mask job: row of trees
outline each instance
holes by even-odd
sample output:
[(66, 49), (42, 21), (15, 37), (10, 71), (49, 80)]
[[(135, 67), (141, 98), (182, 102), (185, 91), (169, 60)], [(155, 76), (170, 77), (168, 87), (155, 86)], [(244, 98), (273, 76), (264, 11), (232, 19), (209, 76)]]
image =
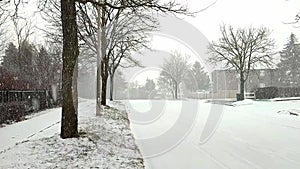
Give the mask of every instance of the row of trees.
[[(208, 51), (211, 56), (208, 61), (214, 64), (221, 64), (227, 69), (235, 69), (239, 75), (240, 85), (240, 99), (244, 100), (244, 90), (245, 84), (249, 76), (251, 70), (259, 68), (277, 68), (281, 74), (279, 81), (283, 86), (299, 86), (300, 82), (300, 70), (299, 66), (300, 62), (300, 46), (295, 35), (291, 34), (287, 43), (284, 48), (280, 53), (281, 59), (277, 66), (274, 62), (276, 53), (277, 55), (279, 53), (274, 50), (275, 42), (270, 36), (271, 31), (264, 27), (256, 28), (252, 27), (235, 29), (231, 26), (222, 25), (220, 30), (222, 37), (216, 42), (211, 42), (208, 47)], [(189, 91), (206, 90), (209, 88), (209, 78), (201, 66), (199, 62), (195, 63), (192, 68), (189, 68), (188, 57), (182, 57), (179, 52), (173, 52), (171, 59), (165, 60), (162, 66), (162, 71), (158, 80), (158, 86), (163, 93), (168, 93), (177, 100), (180, 87), (183, 84)]]
[(183, 56), (183, 54), (177, 51), (174, 51), (169, 58), (166, 58), (161, 66), (161, 71), (157, 79), (146, 79), (145, 84), (141, 85), (137, 82), (129, 83), (127, 93), (128, 91), (128, 99), (152, 99), (156, 98), (160, 99), (167, 98), (179, 99), (181, 95), (185, 97), (190, 97), (198, 92), (209, 91), (211, 86), (210, 79), (208, 73), (200, 63), (201, 62), (196, 61), (192, 64), (189, 60), (189, 56)]
[[(51, 0), (46, 1), (38, 1), (40, 10), (43, 11), (44, 16), (49, 19), (51, 28), (45, 28), (53, 42), (58, 43), (62, 46), (62, 93), (63, 97), (62, 108), (61, 138), (66, 138), (78, 136), (77, 124), (78, 126), (77, 112), (78, 108), (77, 87), (78, 67), (83, 66), (78, 63), (79, 54), (83, 53), (90, 54), (89, 56), (96, 56), (97, 74), (97, 113), (99, 113), (100, 107), (100, 103), (105, 104), (106, 85), (108, 74), (113, 78), (114, 74), (119, 66), (126, 67), (139, 64), (129, 55), (134, 51), (138, 51), (141, 47), (145, 47), (145, 44), (148, 40), (148, 36), (145, 32), (153, 30), (156, 26), (152, 14), (157, 12), (168, 13), (190, 14), (185, 6), (175, 1), (166, 2), (162, 2), (158, 0), (130, 0), (126, 1), (120, 0), (63, 0), (59, 1)], [(19, 17), (18, 13), (18, 9), (22, 7), (22, 0), (8, 1), (0, 1), (2, 11), (8, 12), (9, 16)], [(8, 6), (13, 4), (14, 8)], [(12, 11), (7, 10), (12, 8)]]
[[(61, 57), (62, 49), (59, 45), (54, 45), (48, 42), (48, 38), (45, 38), (44, 42), (34, 43), (30, 40), (34, 33), (34, 27), (30, 19), (26, 19), (23, 17), (17, 15), (17, 9), (20, 4), (21, 6), (21, 1), (14, 1), (15, 6), (10, 5), (11, 2), (6, 1), (2, 1), (0, 10), (0, 49), (1, 67), (3, 71), (5, 71), (4, 77), (9, 76), (13, 77), (15, 83), (20, 82), (26, 82), (27, 86), (14, 84), (6, 89), (13, 89), (42, 89), (51, 90), (53, 86), (60, 87), (61, 85), (62, 59)], [(12, 7), (17, 7), (14, 9), (10, 8)], [(15, 86), (19, 86), (19, 88), (15, 88)], [(6, 81), (2, 79), (3, 83)]]
[[(116, 1), (77, 0), (78, 3), (86, 6), (90, 4), (97, 12), (96, 18), (97, 38), (96, 48), (97, 54), (97, 113), (98, 115), (100, 110), (101, 94), (102, 96), (102, 100), (106, 98), (101, 93), (101, 89), (105, 88), (100, 80), (101, 78), (105, 78), (103, 75), (107, 69), (108, 55), (105, 54), (108, 48), (106, 39), (107, 35), (112, 35), (116, 32), (120, 32), (120, 30), (106, 33), (108, 21), (122, 21), (118, 19), (121, 13), (128, 12), (125, 16), (125, 22), (131, 12), (136, 16), (141, 16), (139, 15), (145, 12), (152, 12), (149, 10), (154, 10), (162, 12), (181, 13), (186, 13), (186, 8), (185, 8), (173, 1), (174, 2), (161, 3), (160, 1), (152, 0), (134, 0), (124, 1), (114, 0)], [(66, 138), (73, 137), (78, 135), (77, 124), (77, 116), (76, 109), (74, 109), (72, 89), (72, 85), (69, 81), (73, 81), (73, 73), (76, 68), (76, 62), (78, 55), (78, 31), (78, 26), (76, 18), (77, 14), (75, 0), (61, 0), (61, 14), (63, 33), (63, 88), (63, 97), (64, 99), (62, 109), (62, 122), (61, 137)], [(137, 38), (136, 40), (134, 35), (140, 35), (136, 32), (130, 35), (123, 34), (119, 37), (114, 37), (108, 40), (112, 41), (121, 39), (121, 44), (116, 43), (120, 45), (120, 49), (114, 52), (120, 53), (124, 56), (128, 50), (125, 50), (132, 47), (132, 44), (141, 44)], [(125, 32), (132, 32), (133, 26), (125, 30)], [(92, 13), (91, 8), (86, 11)], [(117, 60), (117, 64), (121, 62)], [(145, 22), (146, 26), (149, 23)], [(125, 25), (129, 25), (127, 22)], [(137, 47), (134, 45), (134, 49)]]
[[(101, 8), (101, 13), (99, 13), (99, 6), (94, 3), (77, 3), (76, 8), (78, 12), (77, 16), (78, 34), (80, 49), (79, 47), (80, 52), (79, 59), (85, 63), (84, 65), (80, 64), (79, 69), (83, 66), (86, 68), (92, 65), (98, 64), (98, 67), (101, 67), (101, 71), (97, 71), (98, 76), (97, 80), (98, 84), (97, 95), (98, 101), (101, 94), (101, 98), (106, 98), (107, 93), (108, 79), (110, 84), (110, 100), (113, 100), (114, 84), (114, 77), (117, 70), (120, 67), (126, 68), (140, 65), (136, 59), (131, 57), (131, 52), (136, 52), (142, 48), (147, 47), (150, 39), (148, 32), (155, 30), (157, 26), (157, 22), (151, 13), (147, 13), (141, 10), (137, 10), (133, 12), (129, 9), (116, 9), (109, 7), (105, 7)], [(61, 22), (58, 17), (52, 17), (60, 14), (60, 5), (58, 0), (50, 0), (47, 5), (43, 10), (43, 16), (49, 23), (48, 27), (51, 28), (46, 31), (47, 35), (52, 38), (52, 42), (57, 43), (62, 43), (62, 37)], [(99, 23), (101, 23), (101, 37), (102, 47), (99, 49), (98, 40)], [(100, 99), (102, 105), (106, 105), (106, 99)], [(101, 59), (98, 58), (101, 53)], [(101, 76), (99, 76), (99, 72), (101, 72)], [(100, 85), (101, 87), (101, 93), (100, 91)]]
[(13, 43), (9, 43), (2, 58), (1, 66), (11, 75), (13, 75), (15, 79), (22, 79), (30, 82), (31, 88), (51, 90), (52, 86), (60, 86), (61, 82), (61, 71), (62, 67), (60, 50), (52, 47), (47, 50), (44, 46), (42, 46), (31, 44), (27, 41), (23, 41), (19, 46), (14, 45)]
[(128, 88), (126, 92), (127, 92), (127, 99), (153, 99), (157, 97), (158, 97), (158, 91), (156, 86), (157, 86), (154, 80), (152, 79), (146, 79), (146, 81), (144, 85), (139, 85), (138, 82), (135, 82), (129, 83)]
[(182, 85), (184, 85), (186, 89), (190, 91), (190, 92), (194, 92), (202, 90), (209, 90), (210, 86), (210, 80), (208, 74), (197, 60), (193, 65), (190, 65), (188, 61), (188, 57), (183, 57), (181, 53), (180, 53), (176, 51), (174, 52), (173, 52), (170, 58), (165, 60), (161, 68), (162, 68), (158, 81), (158, 85), (161, 92), (167, 94), (171, 95), (174, 99), (178, 99), (179, 98), (178, 94), (180, 93), (179, 90), (182, 89)]

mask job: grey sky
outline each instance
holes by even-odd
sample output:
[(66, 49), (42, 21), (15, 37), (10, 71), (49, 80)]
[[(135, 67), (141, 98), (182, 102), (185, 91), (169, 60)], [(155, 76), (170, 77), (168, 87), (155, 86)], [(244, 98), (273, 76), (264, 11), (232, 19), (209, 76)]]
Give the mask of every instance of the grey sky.
[[(230, 24), (236, 27), (243, 27), (251, 25), (254, 26), (260, 26), (262, 25), (272, 30), (273, 30), (272, 36), (276, 41), (279, 48), (280, 48), (285, 44), (287, 39), (291, 32), (293, 32), (300, 37), (300, 28), (296, 28), (292, 25), (284, 24), (284, 22), (292, 22), (298, 12), (300, 12), (300, 0), (218, 0), (215, 5), (203, 12), (198, 14), (195, 18), (186, 18), (187, 21), (191, 23), (195, 26), (210, 40), (216, 40), (220, 37), (219, 30), (219, 25), (223, 23), (226, 24)], [(214, 0), (189, 0), (188, 3), (193, 11), (204, 6), (201, 4), (208, 4), (214, 2)]]
[[(278, 48), (282, 48), (291, 32), (293, 32), (300, 37), (300, 28), (295, 28), (294, 25), (284, 24), (284, 22), (290, 22), (294, 19), (296, 14), (300, 11), (300, 0), (216, 0), (179, 0), (180, 2), (188, 4), (188, 7), (193, 11), (197, 11), (204, 8), (209, 5), (216, 1), (216, 3), (205, 11), (197, 14), (196, 17), (184, 17), (184, 20), (187, 21), (193, 25), (198, 29), (207, 37), (209, 41), (218, 39), (220, 35), (219, 32), (219, 25), (224, 23), (225, 24), (230, 24), (236, 27), (243, 27), (251, 25), (254, 26), (265, 26), (273, 31), (272, 36), (276, 40)], [(33, 0), (31, 5), (27, 5), (24, 13), (28, 13), (32, 21), (40, 27), (45, 23), (39, 18), (32, 18), (32, 13), (36, 8), (36, 2), (37, 1)]]

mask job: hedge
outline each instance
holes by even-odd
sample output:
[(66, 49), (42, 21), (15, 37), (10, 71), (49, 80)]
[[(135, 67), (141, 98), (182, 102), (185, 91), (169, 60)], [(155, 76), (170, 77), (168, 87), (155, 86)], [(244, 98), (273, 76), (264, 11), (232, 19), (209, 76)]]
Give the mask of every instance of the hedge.
[(264, 88), (260, 88), (256, 89), (255, 94), (256, 95), (256, 99), (269, 99), (276, 98), (281, 97), (279, 98), (288, 97), (300, 97), (300, 87), (266, 87)]
[(0, 104), (0, 124), (5, 123), (9, 123), (13, 121), (21, 121), (24, 117), (27, 114), (25, 110), (26, 106), (26, 102), (11, 102), (9, 103), (4, 103)]

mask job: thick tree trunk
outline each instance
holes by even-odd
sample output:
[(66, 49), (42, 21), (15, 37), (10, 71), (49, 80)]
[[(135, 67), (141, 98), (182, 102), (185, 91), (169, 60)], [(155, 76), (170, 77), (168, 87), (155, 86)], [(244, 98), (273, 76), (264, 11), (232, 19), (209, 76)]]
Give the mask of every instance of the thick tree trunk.
[(101, 100), (101, 105), (102, 105), (106, 106), (107, 104), (106, 100), (107, 92), (106, 93), (107, 87), (107, 77), (103, 77), (102, 80), (102, 85)]
[(175, 98), (177, 101), (178, 97), (178, 86), (176, 82), (175, 84)]
[(62, 88), (63, 96), (62, 109), (61, 132), (60, 137), (65, 138), (78, 137), (78, 122), (76, 109), (77, 105), (75, 105), (73, 98), (73, 92), (72, 88), (73, 84), (73, 74), (76, 67), (76, 62), (79, 54), (77, 32), (76, 15), (75, 0), (61, 0), (61, 14), (63, 34), (63, 50), (62, 57), (63, 61), (62, 80)]
[(101, 105), (106, 105), (107, 88), (108, 73), (106, 68), (107, 68), (105, 64), (107, 63), (103, 62), (102, 63), (101, 68), (102, 66), (101, 79), (102, 83), (101, 100)]
[(240, 73), (240, 96), (238, 100), (244, 100), (244, 96), (245, 90), (244, 92), (245, 88), (245, 84), (244, 75), (243, 73)]
[(100, 17), (101, 15), (101, 59), (101, 84), (102, 82), (101, 89), (101, 105), (106, 105), (107, 87), (108, 72), (108, 68), (109, 60), (107, 55), (106, 54), (106, 48), (107, 48), (105, 32), (106, 30), (106, 26), (105, 19), (106, 21), (105, 11), (105, 7), (103, 6), (101, 10), (102, 11), (98, 11), (99, 13), (102, 12), (102, 15), (99, 14)]
[(72, 89), (73, 93), (73, 101), (76, 114), (78, 114), (78, 86), (77, 82), (78, 78), (78, 61), (76, 61), (75, 68), (73, 75)]
[(110, 101), (113, 101), (114, 99), (114, 95), (113, 97), (114, 93), (114, 73), (110, 75)]

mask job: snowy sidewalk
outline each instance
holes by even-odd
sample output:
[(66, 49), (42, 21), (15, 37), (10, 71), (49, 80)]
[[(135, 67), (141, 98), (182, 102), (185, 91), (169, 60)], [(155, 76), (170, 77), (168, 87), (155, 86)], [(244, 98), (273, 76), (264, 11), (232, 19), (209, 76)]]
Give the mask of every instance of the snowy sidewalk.
[[(127, 168), (144, 168), (143, 160), (140, 153), (130, 129), (128, 117), (126, 113), (112, 108), (106, 109), (104, 115), (100, 117), (94, 117), (95, 102), (88, 100), (84, 100), (79, 107), (79, 126), (80, 138), (66, 139), (64, 140), (59, 137), (59, 131), (60, 109), (49, 110), (49, 112), (32, 119), (1, 128), (1, 139), (0, 168), (104, 168)], [(16, 146), (12, 146), (16, 141), (19, 142)], [(16, 137), (11, 138), (12, 134)]]
[[(13, 125), (7, 125), (6, 127), (0, 128), (0, 152), (8, 148), (13, 146), (17, 143), (34, 137), (41, 132), (48, 129), (52, 127), (60, 122), (61, 114), (61, 108), (56, 108), (58, 109), (45, 110), (47, 111), (41, 112), (42, 115), (36, 117), (31, 119), (12, 124)], [(46, 137), (48, 133), (44, 133), (43, 133)], [(51, 134), (47, 136), (50, 136), (54, 134), (50, 133), (48, 134)]]

